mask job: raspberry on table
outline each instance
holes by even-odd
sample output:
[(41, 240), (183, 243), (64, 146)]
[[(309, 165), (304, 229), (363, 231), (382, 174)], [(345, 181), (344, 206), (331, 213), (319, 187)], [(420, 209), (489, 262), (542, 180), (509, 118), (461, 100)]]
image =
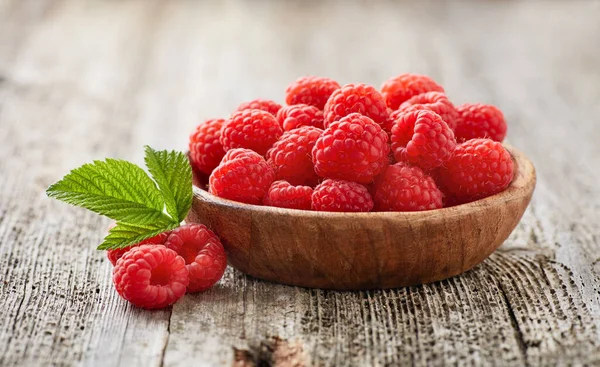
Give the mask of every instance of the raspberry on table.
[(366, 187), (358, 183), (349, 181), (342, 180), (326, 179), (314, 189), (311, 199), (312, 203), (312, 209), (316, 211), (341, 212), (367, 212), (371, 211), (374, 205), (371, 195)]
[(160, 234), (151, 238), (144, 240), (137, 244), (124, 248), (115, 249), (111, 250), (107, 250), (107, 256), (109, 260), (112, 264), (114, 266), (118, 260), (126, 253), (133, 248), (139, 246), (144, 245), (155, 244), (160, 245), (164, 244), (164, 243), (170, 232), (171, 231), (160, 233)]
[(514, 165), (511, 155), (501, 144), (490, 139), (473, 139), (457, 145), (453, 155), (439, 171), (439, 184), (443, 192), (450, 197), (450, 201), (457, 203), (464, 203), (480, 199), (500, 192), (507, 188), (513, 179)]
[(311, 210), (311, 197), (314, 190), (308, 186), (292, 186), (289, 182), (282, 180), (273, 182), (266, 195), (263, 201), (264, 205), (284, 208), (306, 210)]
[(113, 270), (113, 280), (116, 290), (123, 298), (139, 307), (147, 309), (157, 309), (166, 307), (174, 303), (185, 294), (189, 281), (189, 273), (185, 265), (185, 260), (174, 251), (162, 245), (141, 245), (130, 250), (118, 260)]
[(405, 73), (392, 78), (383, 83), (381, 89), (381, 93), (387, 104), (387, 106), (394, 110), (398, 109), (401, 104), (414, 96), (428, 92), (445, 92), (442, 86), (441, 86), (428, 76), (416, 74)]
[(417, 95), (416, 95), (400, 105), (399, 109), (408, 112), (421, 108), (412, 106), (426, 107), (441, 116), (441, 117), (453, 131), (456, 127), (458, 117), (458, 113), (455, 107), (443, 92), (429, 92)]
[(392, 129), (391, 142), (391, 147), (397, 161), (402, 161), (409, 162), (420, 167), (425, 170), (430, 170), (442, 165), (450, 158), (456, 146), (455, 138), (452, 131), (439, 115), (434, 112), (426, 110), (421, 110), (400, 115)]
[(455, 132), (457, 140), (461, 142), (471, 139), (480, 138), (489, 138), (495, 141), (502, 142), (506, 135), (507, 129), (507, 125), (502, 111), (493, 105), (466, 103), (456, 108), (459, 115)]
[(273, 144), (282, 135), (283, 131), (276, 119), (271, 113), (265, 111), (254, 109), (250, 109), (236, 112), (223, 124), (221, 132), (220, 141), (226, 151), (235, 148), (245, 148), (253, 150), (263, 156)]
[(388, 121), (388, 108), (381, 94), (373, 86), (362, 84), (348, 84), (334, 91), (328, 100), (324, 108), (324, 127), (327, 128), (332, 122), (337, 121), (346, 116), (352, 113), (358, 113), (367, 116), (380, 126), (385, 127)]
[(272, 167), (268, 164), (262, 156), (255, 152), (248, 149), (232, 149), (226, 153), (221, 163), (212, 173), (209, 179), (209, 192), (219, 197), (244, 203), (253, 204), (261, 204), (263, 198), (268, 189), (275, 178), (275, 174)]
[(304, 126), (297, 129), (285, 132), (282, 136), (267, 153), (266, 157), (268, 162), (275, 170), (276, 179), (289, 181), (292, 185), (302, 185), (315, 186), (319, 178), (315, 171), (312, 159), (312, 150), (317, 140), (322, 134), (323, 130), (310, 126)]
[(274, 117), (282, 107), (279, 103), (271, 100), (260, 99), (256, 99), (251, 101), (243, 103), (238, 106), (235, 111), (236, 112), (247, 110), (254, 109), (265, 111), (271, 113)]
[(277, 114), (277, 119), (285, 132), (302, 126), (311, 126), (323, 129), (324, 116), (322, 111), (316, 107), (304, 104), (298, 104), (281, 108)]
[(318, 109), (322, 110), (332, 93), (341, 87), (336, 81), (329, 78), (310, 76), (306, 77), (301, 77), (287, 87), (286, 92), (286, 101), (287, 105), (305, 104), (317, 107)]
[(227, 259), (224, 248), (219, 238), (203, 224), (197, 224), (193, 223), (184, 225), (173, 230), (168, 237), (165, 243), (166, 247), (174, 251), (184, 259), (186, 268), (189, 272), (189, 283), (187, 287), (187, 292), (194, 292), (203, 291), (211, 287), (221, 279), (225, 271), (227, 264)]
[(404, 162), (400, 162), (389, 166), (383, 174), (375, 182), (373, 191), (374, 211), (421, 211), (441, 208), (443, 205), (443, 194), (437, 186), (433, 179), (418, 167), (410, 165)]
[(220, 141), (221, 129), (226, 120), (222, 119), (212, 119), (206, 121), (198, 126), (195, 131), (191, 134), (189, 142), (189, 156), (192, 166), (199, 171), (209, 175), (213, 169), (217, 167), (225, 153), (223, 146)]
[(388, 137), (381, 127), (368, 117), (357, 113), (353, 113), (346, 116), (330, 125), (318, 139), (312, 151), (312, 155), (316, 173), (321, 177), (347, 180), (362, 183), (369, 183), (387, 165), (388, 159), (389, 147), (387, 143)]

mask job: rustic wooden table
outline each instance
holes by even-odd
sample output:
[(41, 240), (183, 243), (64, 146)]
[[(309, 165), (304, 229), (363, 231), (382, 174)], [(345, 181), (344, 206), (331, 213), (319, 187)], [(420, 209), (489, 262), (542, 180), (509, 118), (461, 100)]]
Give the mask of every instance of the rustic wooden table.
[[(600, 364), (600, 92), (600, 3), (596, 1), (391, 3), (380, 1), (344, 2), (257, 2), (0, 0), (0, 319), (0, 365), (96, 365), (100, 366), (253, 365), (511, 365)], [(508, 141), (530, 155), (538, 170), (538, 186), (530, 207), (510, 239), (484, 263), (463, 275), (433, 284), (387, 291), (341, 292), (304, 289), (265, 283), (229, 269), (220, 284), (206, 293), (186, 296), (171, 309), (152, 312), (136, 309), (118, 297), (111, 282), (111, 266), (103, 253), (93, 250), (105, 233), (108, 220), (44, 197), (44, 189), (72, 168), (90, 160), (111, 156), (142, 162), (142, 146), (185, 149), (189, 132), (204, 118), (226, 116), (238, 103), (259, 96), (281, 100), (287, 84), (301, 74), (327, 75), (344, 83), (356, 81), (379, 84), (389, 76), (408, 71), (427, 73), (443, 84), (454, 102), (483, 101), (501, 106), (510, 125)]]

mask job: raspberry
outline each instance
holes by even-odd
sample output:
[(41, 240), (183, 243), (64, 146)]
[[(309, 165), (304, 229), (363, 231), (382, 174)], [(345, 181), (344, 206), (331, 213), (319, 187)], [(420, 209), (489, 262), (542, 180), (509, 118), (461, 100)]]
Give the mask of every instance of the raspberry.
[(387, 106), (395, 110), (403, 103), (414, 96), (428, 92), (434, 91), (437, 92), (444, 92), (443, 87), (438, 84), (429, 77), (424, 75), (406, 73), (392, 78), (382, 84), (381, 93), (386, 101)]
[(163, 308), (174, 303), (185, 294), (189, 281), (189, 273), (185, 266), (185, 260), (174, 251), (161, 245), (144, 245), (134, 248), (129, 251), (118, 260), (113, 270), (113, 282), (118, 293), (126, 300), (141, 308), (152, 309)]
[(292, 185), (304, 185), (315, 186), (319, 178), (315, 171), (311, 153), (316, 142), (323, 132), (322, 130), (311, 126), (305, 126), (284, 133), (268, 152), (266, 156), (268, 161), (274, 168), (277, 179), (289, 181)]
[(506, 135), (507, 127), (503, 113), (496, 107), (492, 105), (478, 104), (471, 104), (467, 103), (456, 108), (459, 114), (458, 123), (455, 132), (458, 141), (464, 141), (477, 138), (489, 138), (495, 141), (502, 142)]
[(420, 167), (425, 170), (430, 170), (440, 166), (446, 162), (452, 154), (456, 146), (456, 142), (452, 131), (436, 112), (421, 110), (400, 115), (392, 129), (391, 142), (391, 147), (397, 161), (404, 161), (412, 163)]
[(454, 105), (449, 100), (445, 94), (441, 92), (429, 92), (417, 95), (402, 103), (399, 109), (409, 112), (422, 108), (416, 107), (408, 107), (418, 105), (421, 107), (426, 107), (437, 113), (448, 125), (453, 131), (456, 127), (458, 117), (458, 113)]
[(220, 141), (221, 129), (226, 120), (222, 119), (211, 119), (199, 125), (190, 137), (189, 146), (189, 158), (194, 168), (203, 173), (210, 174), (213, 169), (217, 167), (225, 153), (223, 146)]
[(271, 113), (274, 117), (282, 107), (281, 105), (274, 101), (270, 100), (256, 99), (251, 101), (243, 103), (238, 106), (235, 111), (236, 112), (252, 109), (262, 110)]
[(263, 201), (265, 205), (284, 208), (307, 210), (311, 210), (311, 197), (314, 190), (308, 186), (293, 186), (287, 181), (282, 180), (273, 182)]
[(316, 143), (312, 151), (312, 155), (316, 173), (322, 177), (340, 179), (364, 183), (368, 183), (384, 168), (388, 160), (389, 147), (387, 143), (387, 134), (371, 119), (356, 112), (332, 123), (323, 133)]
[(181, 256), (184, 260), (189, 273), (189, 283), (187, 287), (187, 292), (192, 292), (203, 291), (211, 287), (222, 278), (227, 265), (227, 258), (222, 244), (217, 236), (205, 226), (201, 224), (187, 224), (173, 230), (165, 243), (166, 247), (174, 251)]
[(252, 109), (235, 112), (228, 121), (226, 121), (222, 127), (220, 141), (226, 150), (237, 148), (245, 148), (253, 150), (262, 155), (264, 155), (271, 146), (281, 136), (283, 132), (279, 124), (274, 116), (266, 111)]
[(302, 126), (311, 126), (323, 129), (323, 123), (324, 121), (323, 112), (316, 107), (304, 104), (299, 104), (281, 108), (277, 115), (277, 119), (285, 132)]
[(388, 117), (388, 112), (386, 104), (382, 96), (374, 87), (363, 84), (349, 84), (333, 92), (326, 104), (324, 110), (324, 114), (325, 120), (324, 125), (326, 129), (331, 123), (340, 119), (352, 113), (359, 113), (368, 117), (381, 126), (385, 128)]
[(340, 88), (340, 85), (332, 79), (321, 77), (308, 76), (300, 78), (286, 88), (286, 102), (288, 105), (305, 104), (314, 106), (321, 110), (323, 109), (328, 99), (334, 91)]
[(439, 171), (439, 183), (443, 191), (451, 198), (450, 202), (461, 203), (469, 202), (489, 196), (504, 190), (509, 185), (513, 178), (514, 165), (510, 153), (498, 142), (488, 139), (472, 139), (458, 145), (452, 157)]
[(151, 238), (144, 240), (139, 243), (125, 248), (121, 248), (112, 250), (107, 250), (107, 256), (109, 260), (112, 264), (114, 266), (118, 260), (126, 253), (133, 248), (143, 245), (157, 244), (159, 245), (163, 245), (170, 232), (168, 231), (160, 234)]
[(315, 188), (311, 198), (312, 204), (312, 209), (318, 211), (341, 212), (369, 212), (374, 206), (373, 200), (367, 188), (359, 183), (341, 180), (327, 179), (320, 184)]
[(411, 166), (404, 162), (400, 162), (388, 167), (384, 174), (376, 181), (375, 185), (373, 198), (376, 211), (420, 211), (441, 208), (443, 195), (431, 177), (426, 174), (419, 167)]
[(247, 149), (234, 149), (227, 152), (219, 166), (214, 170), (209, 179), (209, 192), (219, 197), (250, 204), (260, 204), (264, 196), (271, 184), (274, 180), (275, 174), (272, 167), (257, 153)]

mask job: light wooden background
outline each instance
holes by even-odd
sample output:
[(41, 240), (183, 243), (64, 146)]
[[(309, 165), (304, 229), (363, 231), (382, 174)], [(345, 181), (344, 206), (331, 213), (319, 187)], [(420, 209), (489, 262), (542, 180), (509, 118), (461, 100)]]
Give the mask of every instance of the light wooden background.
[[(600, 365), (600, 3), (596, 1), (385, 2), (381, 1), (118, 1), (0, 0), (0, 365), (196, 366), (309, 365)], [(300, 75), (327, 75), (341, 82), (367, 82), (379, 86), (384, 79), (406, 71), (428, 73), (445, 86), (453, 102), (482, 101), (501, 106), (509, 122), (509, 141), (532, 157), (540, 178), (530, 209), (511, 238), (483, 264), (461, 276), (435, 284), (386, 291), (340, 292), (301, 289), (264, 283), (229, 269), (220, 285), (203, 294), (189, 295), (169, 310), (150, 312), (133, 308), (117, 296), (110, 279), (111, 267), (104, 253), (95, 251), (109, 221), (44, 197), (44, 188), (81, 163), (108, 156), (142, 162), (143, 146), (185, 149), (189, 132), (204, 118), (226, 116), (238, 103), (258, 96), (282, 101), (286, 85)]]

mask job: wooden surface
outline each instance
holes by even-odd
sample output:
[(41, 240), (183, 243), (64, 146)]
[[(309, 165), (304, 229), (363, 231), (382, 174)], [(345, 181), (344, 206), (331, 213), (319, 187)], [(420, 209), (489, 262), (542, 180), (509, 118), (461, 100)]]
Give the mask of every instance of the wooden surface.
[[(0, 310), (0, 366), (60, 365), (139, 366), (364, 365), (600, 365), (600, 126), (600, 4), (596, 1), (556, 1), (426, 2), (420, 5), (383, 1), (295, 2), (240, 1), (118, 1), (0, 0)], [(203, 118), (225, 116), (240, 102), (256, 97), (281, 99), (287, 84), (300, 74), (327, 75), (343, 83), (355, 81), (379, 84), (388, 77), (406, 71), (428, 73), (444, 85), (453, 102), (483, 101), (500, 105), (510, 123), (508, 141), (532, 157), (538, 172), (538, 185), (529, 210), (509, 240), (485, 262), (460, 277), (425, 286), (366, 292), (320, 291), (276, 285), (256, 280), (229, 269), (220, 285), (205, 293), (187, 296), (170, 310), (151, 312), (135, 309), (117, 296), (110, 281), (111, 267), (104, 254), (94, 250), (104, 234), (108, 221), (95, 215), (46, 198), (42, 191), (72, 168), (93, 159), (111, 156), (142, 162), (142, 145), (184, 149), (189, 131)]]
[(353, 290), (385, 289), (418, 285), (443, 280), (462, 273), (479, 264), (504, 243), (519, 222), (530, 201), (536, 182), (534, 167), (523, 153), (512, 147), (507, 146), (513, 158), (515, 174), (510, 186), (500, 193), (472, 203), (436, 210), (418, 212), (332, 213), (287, 209), (246, 204), (219, 198), (200, 188), (195, 188), (194, 200), (187, 221), (205, 224), (219, 235), (228, 254), (229, 265), (256, 278), (283, 284), (322, 289)]

